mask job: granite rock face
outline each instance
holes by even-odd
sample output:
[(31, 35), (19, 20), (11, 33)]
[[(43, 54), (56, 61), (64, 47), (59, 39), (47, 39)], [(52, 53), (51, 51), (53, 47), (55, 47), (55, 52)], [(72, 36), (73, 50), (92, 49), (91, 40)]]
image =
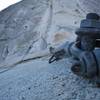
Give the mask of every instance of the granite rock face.
[(75, 35), (73, 34), (75, 30), (79, 25), (80, 20), (84, 17), (84, 12), (79, 8), (78, 3), (76, 0), (70, 0), (72, 1), (66, 0), (58, 1), (60, 0), (23, 0), (21, 2), (11, 6), (4, 10), (0, 13), (0, 56), (0, 61), (11, 58), (11, 57), (22, 56), (26, 55), (26, 54), (45, 49), (51, 45), (53, 45), (61, 43), (67, 40), (69, 40), (73, 41), (74, 38), (75, 40)]
[(79, 27), (80, 20), (84, 18), (87, 12), (95, 12), (99, 13), (100, 10), (99, 5), (100, 2), (97, 0), (91, 0), (91, 2), (87, 0), (61, 0), (63, 1), (55, 0), (24, 0), (22, 1), (9, 7), (1, 12), (0, 13), (0, 61), (4, 61), (6, 58), (19, 56), (23, 56), (29, 53), (32, 53), (36, 51), (43, 50), (50, 46), (50, 45), (63, 43), (65, 41), (69, 40), (73, 41), (75, 39), (75, 35), (74, 32), (77, 27)]
[[(99, 0), (92, 1), (86, 0), (24, 0), (20, 2), (9, 7), (1, 12), (0, 13), (0, 63), (5, 63), (4, 64), (4, 68), (0, 67), (0, 100), (100, 100), (100, 89), (99, 89), (95, 87), (95, 83), (85, 79), (79, 77), (73, 74), (70, 70), (71, 64), (68, 59), (65, 59), (61, 61), (53, 63), (52, 65), (48, 64), (48, 58), (44, 57), (40, 59), (28, 61), (13, 66), (11, 67), (15, 67), (11, 70), (6, 70), (7, 66), (6, 66), (9, 61), (12, 62), (20, 61), (21, 57), (23, 58), (28, 55), (34, 54), (38, 54), (35, 52), (39, 52), (44, 51), (51, 46), (54, 46), (59, 45), (66, 41), (74, 41), (76, 37), (75, 33), (75, 29), (79, 27), (80, 21), (85, 17), (88, 12), (95, 12), (99, 13), (100, 12), (99, 7)], [(1, 67), (2, 64), (0, 64)], [(1, 71), (4, 70), (3, 72)]]
[(32, 48), (30, 46), (41, 38), (41, 34), (42, 33), (38, 32), (37, 28), (39, 25), (40, 21), (42, 18), (45, 12), (48, 7), (48, 1), (44, 0), (43, 1), (39, 0), (25, 0), (17, 4), (11, 6), (0, 13), (0, 28), (1, 26), (0, 33), (0, 52), (1, 50), (0, 55), (1, 60), (5, 59), (7, 56), (16, 55), (25, 55), (27, 51), (28, 53), (28, 48)]
[(99, 4), (100, 6), (100, 1), (98, 0), (90, 0), (92, 1), (86, 0), (78, 0), (79, 2), (79, 4), (82, 10), (86, 13), (91, 12), (95, 13), (100, 14), (100, 9)]

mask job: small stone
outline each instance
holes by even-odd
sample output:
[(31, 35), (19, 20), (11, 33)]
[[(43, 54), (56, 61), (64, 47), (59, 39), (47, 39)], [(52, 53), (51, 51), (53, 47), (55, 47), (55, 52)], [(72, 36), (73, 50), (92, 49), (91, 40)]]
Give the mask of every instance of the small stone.
[(30, 90), (32, 88), (30, 87), (27, 89)]

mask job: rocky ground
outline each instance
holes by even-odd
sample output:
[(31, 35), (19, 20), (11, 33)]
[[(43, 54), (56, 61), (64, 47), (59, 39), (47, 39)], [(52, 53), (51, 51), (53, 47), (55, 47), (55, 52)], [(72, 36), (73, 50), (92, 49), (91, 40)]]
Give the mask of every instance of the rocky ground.
[[(84, 18), (87, 12), (90, 12), (90, 5), (94, 3), (93, 0), (90, 1), (93, 3), (88, 3), (89, 7), (86, 7), (86, 2), (82, 0), (28, 0), (23, 0), (21, 2), (11, 6), (1, 12), (0, 13), (0, 100), (100, 100), (100, 94), (99, 96), (100, 89), (96, 87), (94, 82), (90, 81), (91, 80), (84, 79), (75, 75), (70, 71), (71, 63), (68, 59), (64, 59), (58, 62), (57, 62), (50, 64), (48, 62), (48, 58), (45, 53), (47, 49), (51, 46), (54, 46), (59, 45), (66, 41), (74, 41), (76, 37), (74, 33), (76, 28), (79, 27), (80, 21)], [(31, 57), (33, 57), (33, 55), (37, 58), (39, 58), (35, 56), (37, 56), (41, 55), (41, 58), (32, 60), (29, 60), (25, 62), (18, 63), (24, 59)], [(94, 7), (91, 11), (92, 12), (98, 12)], [(17, 61), (17, 65), (16, 64)]]
[(96, 87), (95, 87), (94, 83), (90, 81), (79, 77), (73, 74), (70, 70), (71, 64), (67, 59), (57, 62), (50, 64), (48, 64), (48, 61), (45, 57), (44, 59), (31, 61), (17, 65), (17, 66), (10, 70), (1, 74), (0, 75), (0, 100), (100, 100), (100, 89)]

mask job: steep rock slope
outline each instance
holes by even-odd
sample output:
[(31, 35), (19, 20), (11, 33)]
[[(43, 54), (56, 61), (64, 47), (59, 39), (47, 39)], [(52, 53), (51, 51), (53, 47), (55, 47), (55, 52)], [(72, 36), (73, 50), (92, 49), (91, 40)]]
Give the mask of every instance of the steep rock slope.
[(2, 61), (6, 59), (12, 59), (17, 56), (25, 56), (26, 54), (41, 50), (43, 50), (50, 46), (50, 45), (57, 44), (61, 43), (67, 40), (71, 40), (72, 41), (75, 37), (74, 32), (76, 27), (80, 26), (79, 25), (80, 20), (83, 18), (84, 14), (84, 12), (79, 9), (78, 2), (77, 4), (76, 0), (67, 1), (63, 0), (62, 1), (56, 0), (23, 0), (21, 2), (11, 6), (0, 13), (0, 56), (0, 60)]
[(80, 6), (82, 10), (86, 13), (90, 12), (94, 12), (100, 14), (100, 6), (99, 8), (100, 4), (100, 1), (98, 0), (78, 0)]
[(84, 18), (87, 12), (95, 12), (99, 13), (99, 7), (96, 7), (99, 5), (99, 1), (93, 1), (93, 0), (90, 2), (82, 0), (83, 1), (77, 0), (61, 0), (63, 1), (55, 0), (23, 0), (21, 2), (11, 6), (1, 12), (0, 13), (0, 61), (18, 56), (23, 56), (29, 53), (34, 53), (32, 52), (43, 50), (50, 46), (50, 45), (57, 44), (61, 43), (67, 40), (69, 40), (73, 41), (74, 38), (75, 40), (75, 35), (73, 34), (76, 28), (79, 27), (80, 20)]
[[(10, 70), (5, 68), (7, 68), (9, 63), (14, 63), (21, 60), (32, 56), (33, 54), (38, 55), (46, 55), (42, 52), (41, 54), (41, 51), (45, 51), (48, 47), (54, 45), (58, 45), (66, 41), (66, 40), (71, 41), (73, 41), (76, 37), (74, 33), (76, 28), (79, 27), (80, 20), (84, 18), (89, 9), (91, 10), (91, 12), (95, 12), (94, 6), (92, 9), (88, 8), (88, 5), (86, 5), (86, 1), (82, 0), (23, 0), (21, 2), (11, 6), (0, 13), (0, 60), (2, 63), (0, 66), (0, 68), (3, 63), (4, 65), (0, 70), (0, 100), (100, 100), (100, 89), (96, 88), (94, 83), (89, 80), (84, 79), (75, 75), (70, 71), (71, 63), (66, 59), (63, 60), (52, 64), (48, 64), (48, 58), (44, 57), (39, 60), (30, 60), (22, 62), (17, 65), (10, 66), (10, 69)], [(91, 0), (92, 4), (96, 5), (95, 4), (94, 2), (100, 2), (96, 0), (95, 1)], [(39, 54), (36, 52), (39, 51)], [(13, 68), (12, 70), (11, 68), (12, 66)]]
[(48, 7), (48, 2), (46, 0), (40, 1), (42, 0), (34, 0), (26, 1), (26, 0), (11, 6), (0, 13), (0, 28), (1, 26), (0, 33), (0, 56), (1, 60), (6, 58), (7, 55), (24, 55), (27, 51), (27, 50), (32, 42), (34, 43), (35, 42), (40, 38), (40, 34), (41, 33), (37, 32), (36, 27), (38, 26), (41, 19), (45, 12)]

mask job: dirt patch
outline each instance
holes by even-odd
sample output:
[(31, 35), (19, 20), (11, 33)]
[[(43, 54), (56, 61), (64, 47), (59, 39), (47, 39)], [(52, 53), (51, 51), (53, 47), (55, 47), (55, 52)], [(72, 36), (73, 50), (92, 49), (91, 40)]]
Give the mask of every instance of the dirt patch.
[(53, 42), (56, 43), (57, 43), (69, 38), (70, 37), (70, 33), (64, 32), (60, 33), (56, 33), (54, 36), (54, 38)]

